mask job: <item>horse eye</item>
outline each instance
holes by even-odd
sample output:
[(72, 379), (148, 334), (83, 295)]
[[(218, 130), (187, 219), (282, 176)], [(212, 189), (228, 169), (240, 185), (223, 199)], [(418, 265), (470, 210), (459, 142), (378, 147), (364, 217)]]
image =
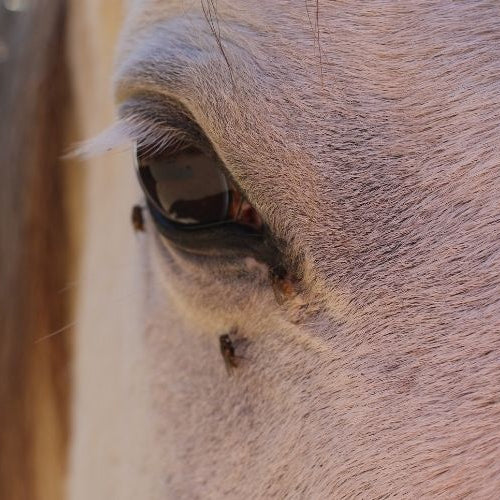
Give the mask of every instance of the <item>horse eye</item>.
[(216, 159), (195, 148), (191, 147), (174, 153), (166, 152), (149, 156), (138, 149), (136, 154), (139, 179), (144, 190), (151, 210), (156, 212), (156, 222), (160, 219), (175, 226), (179, 229), (195, 229), (232, 222), (259, 230), (263, 223), (257, 213), (245, 199), (241, 192), (223, 171)]

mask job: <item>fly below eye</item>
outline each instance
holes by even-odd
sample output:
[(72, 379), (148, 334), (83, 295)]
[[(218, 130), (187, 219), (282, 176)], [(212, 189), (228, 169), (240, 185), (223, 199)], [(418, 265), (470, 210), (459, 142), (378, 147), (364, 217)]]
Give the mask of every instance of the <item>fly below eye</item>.
[(257, 230), (262, 227), (262, 220), (240, 191), (224, 172), (215, 159), (193, 147), (174, 153), (164, 153), (152, 156), (141, 155), (140, 150), (137, 154), (138, 175), (151, 209), (159, 213), (163, 219), (179, 228), (194, 229), (231, 222)]

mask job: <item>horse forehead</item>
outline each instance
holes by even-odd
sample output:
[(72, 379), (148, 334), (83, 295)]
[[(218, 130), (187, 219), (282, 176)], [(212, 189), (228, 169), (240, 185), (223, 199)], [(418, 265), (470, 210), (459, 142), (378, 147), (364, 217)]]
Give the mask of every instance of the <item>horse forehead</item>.
[[(437, 56), (446, 46), (453, 49), (447, 55), (457, 57), (468, 51), (490, 35), (498, 44), (498, 37), (494, 37), (500, 13), (500, 9), (495, 1), (452, 3), (423, 3), (407, 1), (396, 4), (382, 1), (366, 2), (328, 2), (323, 4), (309, 0), (276, 1), (263, 3), (255, 0), (237, 0), (232, 2), (216, 3), (204, 0), (187, 4), (179, 0), (166, 2), (159, 0), (131, 0), (128, 32), (151, 26), (166, 20), (198, 17), (203, 23), (191, 25), (194, 38), (201, 31), (208, 30), (224, 44), (239, 36), (244, 31), (249, 35), (251, 31), (264, 37), (269, 52), (282, 52), (292, 59), (309, 62), (310, 55), (323, 60), (325, 70), (332, 66), (338, 71), (337, 62), (344, 60), (351, 64), (382, 63), (381, 70), (387, 70), (389, 66)], [(252, 50), (253, 41), (250, 36), (245, 41), (249, 43), (247, 49)]]
[[(388, 135), (369, 147), (390, 144), (395, 151), (404, 134), (406, 144), (431, 126), (442, 131), (443, 120), (449, 120), (448, 130), (460, 125), (460, 112), (489, 107), (491, 116), (499, 112), (497, 73), (500, 69), (500, 42), (495, 33), (500, 17), (500, 9), (494, 3), (421, 5), (413, 2), (333, 3), (318, 6), (315, 2), (270, 2), (240, 1), (224, 3), (196, 2), (189, 5), (179, 1), (135, 0), (129, 18), (127, 39), (132, 47), (144, 33), (151, 35), (139, 58), (150, 52), (152, 63), (145, 78), (162, 79), (166, 91), (174, 91), (174, 76), (184, 73), (187, 77), (177, 85), (178, 93), (192, 94), (199, 107), (210, 113), (205, 126), (230, 121), (223, 134), (241, 139), (242, 128), (249, 140), (248, 116), (267, 132), (274, 126), (273, 132), (283, 131), (289, 145), (297, 138), (298, 151), (332, 143), (332, 134), (359, 137), (354, 142), (350, 140), (350, 152), (363, 154), (362, 139), (371, 137), (370, 128), (377, 128)], [(235, 99), (223, 100), (232, 76), (243, 89), (242, 94)], [(295, 129), (299, 131), (300, 138), (290, 135)]]

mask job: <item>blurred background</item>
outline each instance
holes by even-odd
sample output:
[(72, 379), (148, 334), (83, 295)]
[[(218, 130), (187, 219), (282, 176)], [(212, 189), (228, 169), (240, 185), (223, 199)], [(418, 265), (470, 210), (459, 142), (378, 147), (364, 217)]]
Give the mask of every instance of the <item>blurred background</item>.
[(111, 73), (116, 38), (121, 22), (121, 1), (115, 0), (0, 0), (0, 500), (46, 499), (57, 500), (65, 497), (65, 480), (67, 475), (71, 412), (72, 347), (74, 343), (75, 308), (82, 241), (86, 186), (86, 173), (80, 161), (62, 159), (74, 143), (89, 137), (103, 129), (112, 120)]
[(61, 327), (70, 317), (70, 302), (63, 292), (58, 293), (64, 286), (72, 257), (66, 220), (63, 167), (59, 159), (70, 138), (63, 133), (64, 125), (71, 111), (64, 38), (67, 9), (63, 1), (0, 0), (0, 300), (0, 499), (61, 498), (69, 426), (68, 407), (71, 332), (54, 337), (50, 342), (37, 342), (40, 337)]
[(37, 341), (44, 335), (57, 330), (69, 320), (71, 307), (68, 295), (60, 291), (65, 285), (72, 256), (68, 233), (63, 167), (60, 158), (71, 137), (65, 136), (64, 125), (71, 111), (65, 48), (66, 7), (62, 1), (1, 0), (0, 14), (0, 312), (0, 499), (62, 498), (63, 482), (69, 426), (68, 407), (71, 330), (44, 343)]

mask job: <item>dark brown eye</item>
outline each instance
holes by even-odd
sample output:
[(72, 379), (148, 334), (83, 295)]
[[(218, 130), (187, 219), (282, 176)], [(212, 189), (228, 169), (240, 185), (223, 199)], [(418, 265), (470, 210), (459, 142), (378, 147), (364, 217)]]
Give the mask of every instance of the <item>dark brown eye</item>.
[(150, 147), (136, 146), (136, 168), (139, 181), (146, 197), (147, 207), (158, 232), (176, 249), (197, 255), (231, 258), (238, 258), (252, 256), (274, 268), (281, 262), (282, 254), (275, 239), (257, 211), (248, 200), (216, 155), (202, 146), (198, 147), (192, 146), (174, 150), (166, 150), (159, 153), (152, 153)]
[(165, 153), (149, 156), (137, 151), (138, 175), (150, 205), (153, 209), (158, 211), (162, 218), (178, 227), (192, 229), (232, 222), (259, 230), (263, 223), (257, 213), (245, 199), (240, 191), (228, 177), (215, 159), (196, 148), (192, 147), (175, 153)]

